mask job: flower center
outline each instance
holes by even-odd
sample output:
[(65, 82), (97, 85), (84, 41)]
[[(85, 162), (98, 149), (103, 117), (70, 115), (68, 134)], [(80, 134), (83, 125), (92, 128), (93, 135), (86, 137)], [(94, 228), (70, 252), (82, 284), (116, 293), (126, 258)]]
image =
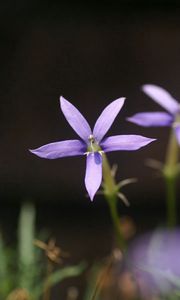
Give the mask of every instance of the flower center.
[(103, 152), (97, 141), (95, 139), (93, 135), (90, 135), (88, 139), (88, 145), (86, 154), (89, 155), (87, 154), (98, 152), (101, 154), (103, 153)]
[(180, 112), (178, 112), (175, 117), (173, 124), (173, 127), (175, 127), (179, 125), (180, 125)]

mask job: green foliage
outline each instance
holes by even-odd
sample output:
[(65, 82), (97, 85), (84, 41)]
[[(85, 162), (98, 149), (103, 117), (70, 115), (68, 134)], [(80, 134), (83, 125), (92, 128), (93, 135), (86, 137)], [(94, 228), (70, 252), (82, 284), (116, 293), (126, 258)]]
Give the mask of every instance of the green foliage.
[(83, 271), (85, 267), (84, 262), (78, 265), (63, 267), (57, 270), (52, 269), (51, 273), (47, 275), (47, 265), (49, 263), (49, 258), (47, 258), (47, 264), (44, 260), (44, 251), (43, 251), (34, 245), (35, 235), (35, 216), (36, 214), (34, 205), (31, 203), (24, 203), (21, 208), (18, 224), (17, 241), (17, 247), (11, 247), (7, 246), (0, 232), (0, 299), (12, 300), (22, 298), (18, 295), (26, 295), (27, 300), (39, 300), (44, 291), (45, 284), (48, 282), (50, 289), (58, 283), (69, 277), (74, 277), (80, 275)]
[(98, 277), (99, 273), (103, 266), (99, 263), (97, 263), (92, 266), (94, 267), (92, 267), (88, 277), (88, 284), (87, 284), (83, 300), (94, 300), (92, 299), (100, 300), (99, 296), (99, 292), (97, 283), (98, 281)]
[[(78, 276), (84, 271), (86, 264), (84, 263), (79, 263), (81, 264), (70, 266), (64, 267), (59, 270), (53, 272), (48, 278), (48, 283), (52, 286), (56, 285), (56, 284), (61, 282), (65, 279), (70, 277), (74, 277)], [(40, 297), (43, 291), (44, 286), (41, 282), (41, 284), (37, 285), (34, 291), (35, 299), (39, 299), (39, 295)]]
[(18, 276), (18, 286), (30, 291), (32, 290), (34, 283), (34, 277), (38, 269), (36, 265), (37, 259), (34, 246), (33, 243), (35, 236), (35, 210), (34, 206), (30, 203), (25, 203), (22, 207), (19, 218), (18, 231)]

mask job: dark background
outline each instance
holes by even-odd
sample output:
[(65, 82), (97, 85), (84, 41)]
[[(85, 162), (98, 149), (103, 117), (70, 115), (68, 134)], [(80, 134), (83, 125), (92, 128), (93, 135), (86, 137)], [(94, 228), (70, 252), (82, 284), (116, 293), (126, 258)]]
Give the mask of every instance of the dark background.
[[(48, 2), (18, 1), (13, 3), (9, 1), (0, 6), (0, 85), (1, 107), (1, 168), (0, 177), (2, 202), (6, 200), (14, 201), (15, 198), (32, 197), (41, 200), (64, 202), (73, 201), (78, 204), (82, 201), (89, 202), (84, 198), (85, 192), (84, 183), (85, 159), (79, 158), (68, 158), (52, 161), (37, 158), (28, 152), (28, 148), (35, 148), (44, 144), (65, 139), (76, 138), (75, 134), (66, 121), (59, 107), (59, 96), (62, 95), (76, 105), (89, 121), (92, 126), (103, 108), (113, 100), (124, 95), (127, 99), (125, 104), (108, 134), (142, 134), (149, 137), (157, 137), (158, 141), (137, 152), (120, 152), (109, 154), (109, 159), (119, 165), (118, 179), (137, 176), (142, 183), (133, 187), (139, 202), (146, 190), (153, 194), (154, 190), (152, 186), (157, 184), (152, 178), (152, 172), (144, 166), (144, 159), (151, 157), (163, 160), (165, 155), (165, 147), (168, 137), (168, 129), (151, 129), (141, 128), (125, 121), (126, 117), (143, 110), (160, 110), (162, 109), (140, 91), (141, 84), (152, 83), (162, 86), (168, 90), (178, 99), (180, 92), (179, 84), (180, 66), (180, 42), (179, 29), (180, 23), (179, 6), (173, 1), (153, 2), (147, 3), (135, 1), (120, 1), (115, 6), (105, 1), (103, 6), (97, 5), (86, 6), (82, 4), (65, 4), (53, 1)], [(100, 200), (96, 196), (95, 203)]]
[(93, 204), (86, 196), (84, 184), (85, 160), (81, 157), (66, 158), (52, 161), (41, 159), (29, 153), (28, 149), (38, 147), (47, 143), (77, 137), (59, 109), (59, 96), (62, 95), (80, 109), (92, 126), (103, 108), (113, 100), (124, 95), (127, 99), (125, 104), (108, 134), (140, 134), (150, 137), (155, 137), (159, 140), (136, 152), (115, 152), (109, 154), (110, 163), (117, 163), (119, 167), (117, 177), (120, 180), (131, 177), (138, 177), (138, 183), (123, 189), (131, 204), (131, 208), (125, 208), (122, 203), (119, 207), (123, 214), (131, 215), (139, 227), (153, 226), (164, 219), (164, 188), (162, 180), (154, 171), (145, 166), (145, 160), (150, 157), (164, 161), (169, 128), (142, 128), (127, 122), (125, 118), (137, 112), (162, 109), (141, 92), (140, 88), (143, 83), (153, 83), (163, 87), (173, 94), (175, 98), (180, 99), (180, 10), (179, 1), (119, 1), (115, 4), (109, 1), (97, 4), (81, 3), (64, 3), (60, 1), (8, 1), (0, 3), (0, 161), (0, 214), (1, 222), (13, 236), (15, 232), (15, 228), (20, 202), (29, 199), (35, 201), (37, 208), (37, 222), (39, 227), (48, 227), (59, 239), (65, 248), (74, 249), (74, 256), (77, 260), (83, 257), (97, 256), (107, 252), (111, 246), (110, 220), (107, 208), (102, 196), (96, 196)]

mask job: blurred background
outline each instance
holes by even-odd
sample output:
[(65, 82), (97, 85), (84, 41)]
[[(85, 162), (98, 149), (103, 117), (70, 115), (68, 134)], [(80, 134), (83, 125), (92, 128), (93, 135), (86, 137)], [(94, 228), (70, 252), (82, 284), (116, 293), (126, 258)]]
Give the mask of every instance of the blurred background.
[(0, 95), (1, 129), (0, 208), (0, 224), (9, 234), (9, 240), (16, 236), (16, 223), (21, 201), (29, 199), (36, 203), (37, 211), (37, 228), (47, 227), (67, 251), (71, 251), (74, 262), (82, 258), (94, 259), (106, 254), (111, 247), (112, 239), (111, 223), (108, 210), (102, 196), (97, 195), (92, 204), (87, 197), (84, 185), (85, 161), (82, 157), (66, 158), (52, 161), (41, 159), (29, 153), (28, 149), (32, 149), (50, 142), (76, 138), (76, 135), (65, 119), (59, 107), (59, 96), (62, 95), (76, 106), (83, 114), (92, 126), (103, 108), (113, 100), (123, 96), (127, 98), (124, 106), (108, 134), (141, 134), (148, 137), (158, 138), (158, 141), (136, 152), (115, 152), (108, 155), (110, 162), (118, 164), (117, 180), (121, 180), (131, 177), (138, 177), (138, 182), (123, 189), (131, 204), (130, 208), (126, 208), (123, 203), (118, 204), (122, 214), (132, 217), (140, 230), (154, 226), (164, 219), (164, 186), (161, 178), (151, 169), (145, 165), (145, 159), (152, 158), (163, 161), (169, 133), (169, 128), (142, 128), (127, 122), (125, 118), (139, 111), (162, 110), (153, 101), (141, 92), (141, 85), (147, 83), (157, 84), (168, 90), (175, 98), (180, 99), (180, 6), (179, 1), (119, 1), (115, 4), (105, 0), (102, 4), (74, 3), (64, 3), (60, 1), (14, 1), (8, 0), (0, 4)]

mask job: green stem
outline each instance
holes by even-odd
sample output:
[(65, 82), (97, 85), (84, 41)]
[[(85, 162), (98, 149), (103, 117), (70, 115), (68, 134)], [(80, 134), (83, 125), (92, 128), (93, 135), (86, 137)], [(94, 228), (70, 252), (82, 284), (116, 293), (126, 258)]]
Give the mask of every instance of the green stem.
[(118, 203), (117, 190), (118, 192), (117, 186), (115, 182), (114, 175), (113, 177), (112, 172), (109, 163), (105, 154), (103, 154), (103, 176), (104, 194), (108, 204), (112, 220), (116, 236), (116, 239), (118, 246), (121, 250), (125, 250), (126, 246), (125, 247), (125, 242), (121, 231), (120, 224), (120, 218), (118, 212), (117, 201)]
[(105, 154), (103, 154), (103, 180), (105, 193), (111, 195), (115, 193), (117, 188), (116, 186), (116, 182), (115, 181), (114, 176), (112, 176), (112, 173), (111, 168), (109, 164), (108, 160)]
[(174, 132), (174, 130), (172, 129), (167, 150), (166, 159), (164, 167), (164, 172), (163, 172), (165, 180), (166, 186), (166, 193), (167, 221), (167, 225), (170, 229), (171, 228), (175, 227), (177, 222), (177, 216), (176, 197), (176, 185), (175, 185), (178, 173), (177, 171), (178, 169), (177, 164), (178, 166), (179, 150), (179, 146), (176, 139)]
[(107, 202), (109, 206), (110, 211), (116, 236), (116, 239), (118, 247), (123, 251), (127, 248), (126, 247), (125, 241), (122, 235), (120, 225), (120, 219), (117, 208), (117, 197), (106, 197)]
[(169, 141), (167, 149), (166, 158), (165, 166), (168, 170), (167, 171), (169, 172), (169, 176), (173, 176), (176, 175), (177, 166), (179, 155), (179, 146), (173, 129), (172, 128), (170, 135)]
[(51, 284), (49, 280), (50, 276), (51, 275), (53, 270), (53, 266), (52, 262), (48, 259), (47, 260), (47, 272), (45, 282), (43, 297), (43, 300), (50, 300), (51, 292)]
[(166, 177), (166, 188), (167, 206), (167, 224), (168, 228), (173, 228), (176, 226), (177, 222), (177, 215), (176, 210), (177, 212), (176, 205), (176, 193), (175, 188), (176, 178), (174, 177), (170, 178)]

